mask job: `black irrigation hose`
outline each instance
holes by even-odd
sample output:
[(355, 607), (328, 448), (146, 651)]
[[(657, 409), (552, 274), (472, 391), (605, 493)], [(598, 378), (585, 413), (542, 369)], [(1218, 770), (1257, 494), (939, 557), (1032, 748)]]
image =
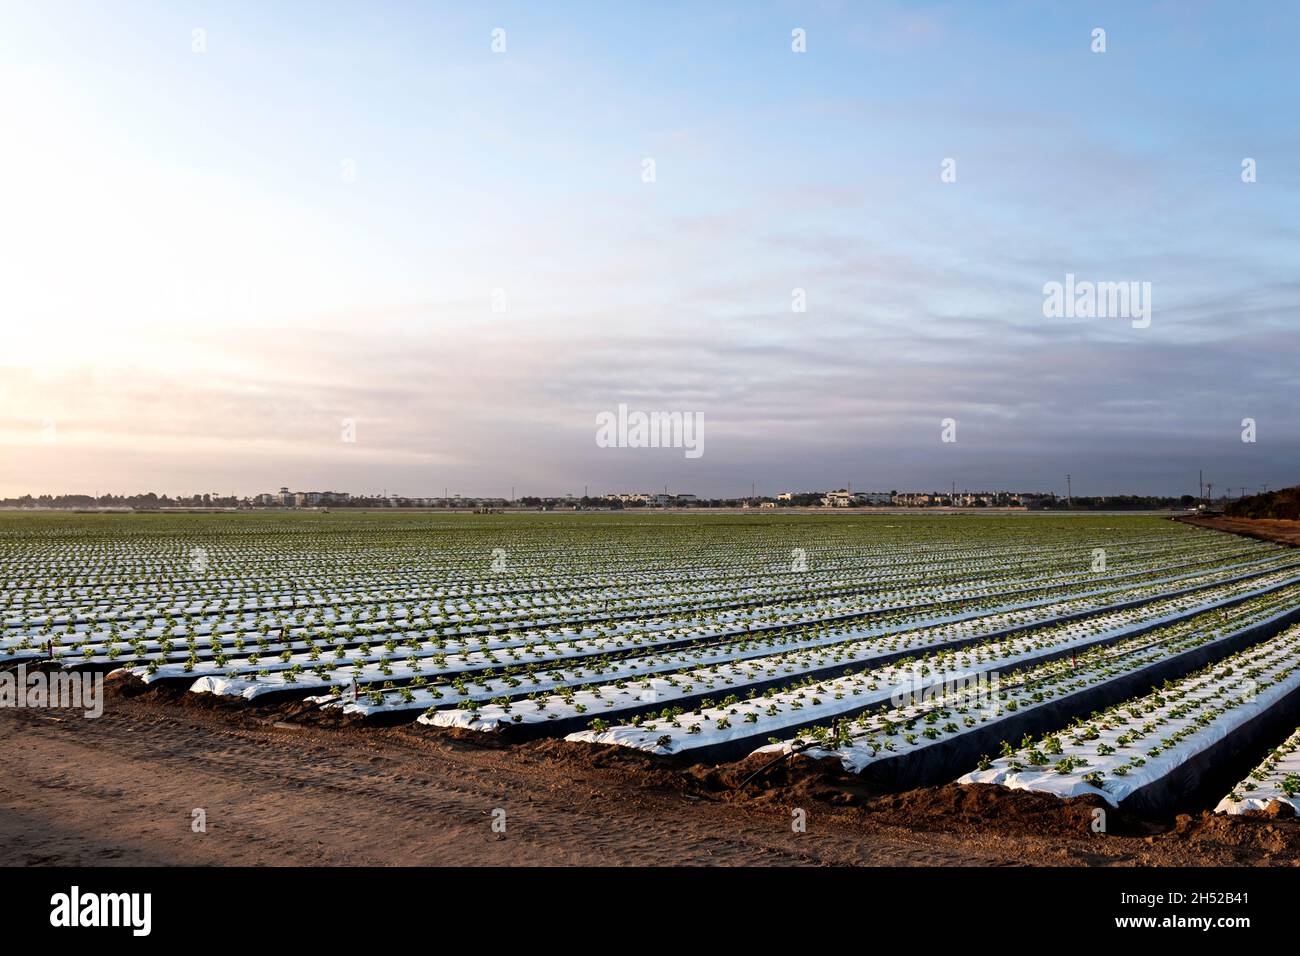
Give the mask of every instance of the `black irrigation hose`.
[[(783, 752), (777, 757), (752, 773), (734, 787), (733, 790), (741, 790), (752, 781), (776, 765), (797, 754), (818, 746), (824, 746), (823, 741), (812, 740), (806, 743)], [(836, 727), (840, 726), (837, 721)]]

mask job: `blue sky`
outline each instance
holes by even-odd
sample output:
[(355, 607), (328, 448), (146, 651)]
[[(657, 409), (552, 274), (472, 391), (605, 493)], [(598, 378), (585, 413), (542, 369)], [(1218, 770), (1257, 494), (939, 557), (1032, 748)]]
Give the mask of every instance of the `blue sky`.
[[(1300, 96), (1294, 47), (1300, 16), (1286, 4), (1173, 3), (481, 4), (8, 4), (0, 8), (0, 204), (0, 302), (10, 346), (0, 360), (0, 493), (127, 490), (253, 492), (279, 487), (498, 494), (669, 488), (708, 494), (812, 488), (1060, 488), (1068, 470), (1079, 493), (1194, 491), (1198, 467), (1221, 487), (1294, 482), (1300, 242)], [(704, 414), (707, 452), (596, 447), (594, 416), (619, 405)], [(1151, 282), (1153, 321), (1043, 318), (1043, 285), (1069, 273), (1091, 280)], [(958, 420), (957, 443), (940, 442), (941, 419)], [(1257, 420), (1258, 441), (1240, 441), (1244, 417)], [(792, 29), (807, 31), (807, 53), (791, 52)], [(1257, 161), (1258, 182), (1241, 182), (1244, 157)], [(956, 160), (957, 182), (940, 182), (944, 159)], [(340, 442), (342, 419), (356, 422), (356, 442)], [(1095, 27), (1106, 29), (1106, 53), (1090, 50)], [(807, 312), (791, 312), (794, 288), (806, 290)], [(505, 29), (506, 52), (491, 52), (493, 29)]]

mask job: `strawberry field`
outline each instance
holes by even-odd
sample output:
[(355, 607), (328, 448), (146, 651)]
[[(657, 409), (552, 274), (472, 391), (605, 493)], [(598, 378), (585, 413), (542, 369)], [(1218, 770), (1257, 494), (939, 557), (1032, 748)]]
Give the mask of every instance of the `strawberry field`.
[(0, 514), (0, 665), (102, 671), (141, 688), (166, 687), (256, 704), (306, 703), (328, 719), (461, 728), (514, 740), (563, 736), (578, 745), (614, 745), (687, 762), (730, 761), (761, 751), (778, 760), (800, 753), (892, 789), (957, 780), (1073, 796), (1093, 792), (1113, 805), (1159, 810), (1219, 783), (1213, 768), (1240, 769), (1209, 801), (1232, 813), (1295, 797), (1300, 669), (1300, 551), (1144, 515), (903, 515), (385, 514), (58, 515)]

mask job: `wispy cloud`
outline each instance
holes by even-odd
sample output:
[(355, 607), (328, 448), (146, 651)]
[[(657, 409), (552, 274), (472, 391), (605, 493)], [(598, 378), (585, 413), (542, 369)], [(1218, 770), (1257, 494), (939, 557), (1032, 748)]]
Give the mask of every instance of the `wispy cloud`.
[[(1296, 391), (1300, 168), (1290, 160), (1298, 137), (1277, 123), (1296, 104), (1293, 84), (1254, 89), (1246, 66), (1272, 76), (1272, 57), (1290, 57), (1283, 29), (1263, 40), (1208, 7), (1171, 39), (1142, 11), (1106, 10), (1112, 52), (1092, 58), (1080, 17), (1062, 6), (1030, 19), (1015, 7), (826, 4), (812, 9), (721, 7), (676, 30), (668, 18), (601, 10), (543, 22), (525, 8), (504, 8), (512, 52), (493, 57), (484, 24), (462, 12), (405, 12), (355, 38), (328, 12), (289, 26), (277, 12), (242, 7), (213, 25), (206, 54), (190, 53), (188, 13), (142, 6), (123, 22), (92, 14), (94, 42), (54, 34), (36, 11), (8, 12), (0, 77), (8, 89), (40, 89), (0, 105), (13, 145), (0, 154), (0, 307), (7, 319), (0, 368), (0, 494), (53, 490), (261, 491), (281, 484), (419, 493), (663, 486), (700, 493), (837, 485), (1050, 487), (1071, 470), (1077, 491), (1184, 491), (1200, 466), (1229, 484), (1286, 481), (1300, 448), (1290, 398)], [(670, 450), (597, 448), (593, 417), (619, 404), (705, 414), (708, 453), (694, 461)], [(1096, 280), (1152, 282), (1156, 312), (1148, 330), (1121, 320), (1044, 319), (1042, 286), (1069, 273)], [(810, 52), (792, 60), (789, 29), (808, 26)], [(1259, 159), (1260, 182), (1240, 182), (1242, 157)], [(943, 417), (959, 420), (957, 444), (938, 442)], [(1259, 421), (1259, 443), (1240, 443), (1239, 422)], [(939, 181), (944, 158), (956, 159), (957, 182)], [(655, 159), (656, 182), (641, 179), (643, 159)], [(343, 420), (355, 422), (357, 441), (340, 440)]]

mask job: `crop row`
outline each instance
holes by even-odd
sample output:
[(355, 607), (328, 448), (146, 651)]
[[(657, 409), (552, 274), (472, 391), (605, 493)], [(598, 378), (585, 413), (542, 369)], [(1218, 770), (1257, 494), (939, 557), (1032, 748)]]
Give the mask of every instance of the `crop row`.
[(796, 608), (744, 620), (728, 619), (715, 624), (656, 622), (657, 626), (643, 631), (595, 629), (595, 636), (568, 630), (540, 638), (507, 634), (473, 650), (443, 638), (422, 642), (412, 635), (399, 652), (396, 641), (380, 646), (364, 643), (352, 649), (336, 631), (333, 647), (284, 647), (278, 660), (222, 661), (219, 657), (168, 664), (150, 663), (145, 680), (207, 675), (215, 679), (196, 684), (194, 689), (251, 698), (292, 687), (303, 690), (339, 685), (425, 684), (431, 679), (472, 675), (513, 677), (578, 661), (590, 661), (603, 666), (611, 657), (630, 658), (700, 646), (715, 654), (723, 644), (722, 654), (756, 656), (754, 652), (736, 649), (756, 640), (768, 642), (768, 652), (875, 638), (875, 646), (867, 654), (887, 658), (978, 639), (1060, 619), (1230, 585), (1240, 585), (1239, 590), (1277, 585), (1296, 576), (1300, 569), (1293, 561), (1274, 570), (1258, 565), (1245, 575), (1231, 567), (1189, 578), (1121, 590), (1101, 589), (1076, 599), (1007, 604), (1000, 595), (977, 601), (950, 602), (920, 615), (904, 607), (849, 614), (826, 614), (823, 607)]
[[(358, 647), (362, 644), (431, 642), (439, 646), (425, 649), (434, 653), (448, 649), (444, 642), (503, 633), (511, 645), (529, 644), (528, 629), (547, 631), (532, 637), (536, 641), (611, 634), (599, 623), (590, 623), (594, 609), (579, 607), (556, 608), (546, 617), (533, 612), (526, 627), (523, 622), (449, 609), (442, 603), (411, 608), (390, 604), (364, 608), (340, 618), (313, 608), (286, 610), (277, 618), (278, 632), (273, 634), (272, 622), (252, 618), (241, 624), (194, 619), (172, 621), (144, 632), (113, 622), (105, 633), (82, 631), (5, 641), (0, 651), (12, 657), (50, 655), (84, 664), (106, 663), (163, 665), (172, 660), (184, 662), (176, 674), (227, 673), (223, 658), (256, 643), (255, 660), (243, 666), (256, 673), (258, 660), (300, 651), (312, 654), (314, 642)], [(941, 589), (937, 595), (919, 587), (854, 594), (843, 598), (802, 601), (792, 606), (768, 605), (703, 613), (689, 606), (673, 605), (663, 614), (644, 608), (626, 625), (613, 621), (616, 634), (643, 628), (655, 632), (672, 626), (675, 619), (726, 630), (786, 626), (799, 620), (849, 618), (898, 610), (901, 618), (919, 620), (924, 610), (943, 603), (984, 602), (970, 606), (994, 606), (1002, 594), (982, 581), (959, 588)], [(1121, 579), (1100, 575), (1094, 579), (1079, 578), (1072, 588), (1022, 580), (1013, 595), (1083, 590), (1083, 594), (1105, 591), (1098, 584), (1119, 588)], [(1214, 573), (1221, 575), (1233, 568), (1262, 568), (1296, 561), (1287, 552), (1267, 550), (1236, 564), (1217, 566)], [(1154, 577), (1156, 583), (1188, 575)], [(304, 662), (285, 660), (284, 670)], [(1137, 575), (1160, 575), (1158, 568)], [(589, 623), (581, 632), (570, 625)]]
[(1227, 753), (1261, 729), (1265, 721), (1300, 700), (1300, 627), (1293, 627), (1265, 642), (1238, 652), (1181, 679), (1165, 681), (1159, 689), (1108, 708), (1035, 741), (1028, 741), (960, 778), (963, 783), (988, 783), (1067, 796), (1096, 793), (1113, 805), (1143, 810), (1161, 806), (1197, 789), (1203, 776)]
[(667, 754), (695, 751), (713, 758), (742, 755), (763, 739), (796, 729), (803, 735), (772, 743), (777, 750), (806, 750), (810, 756), (836, 759), (849, 771), (860, 773), (881, 763), (876, 778), (901, 780), (917, 775), (951, 779), (965, 759), (973, 765), (981, 751), (971, 742), (1018, 738), (1020, 732), (1002, 729), (1050, 721), (1066, 711), (1092, 708), (1099, 687), (1112, 696), (1159, 667), (1184, 658), (1194, 661), (1216, 643), (1230, 647), (1243, 633), (1287, 619), (1300, 600), (1300, 587), (1289, 587), (1231, 607), (1198, 614), (1132, 637), (1087, 649), (1074, 656), (1013, 669), (989, 681), (978, 680), (979, 673), (957, 671), (927, 685), (916, 682), (901, 689), (921, 699), (892, 706), (898, 688), (890, 689), (870, 671), (737, 703), (644, 722), (639, 726), (587, 731), (572, 735), (570, 739), (619, 744)]
[(1300, 813), (1300, 730), (1297, 730), (1279, 746), (1271, 750), (1267, 755), (1216, 807), (1217, 811), (1234, 814), (1268, 810), (1274, 802), (1288, 806), (1296, 813)]
[(158, 594), (141, 604), (81, 610), (76, 613), (32, 615), (7, 620), (0, 642), (0, 656), (8, 649), (23, 650), (55, 638), (57, 645), (83, 657), (87, 644), (155, 638), (184, 639), (212, 634), (265, 633), (293, 628), (388, 624), (395, 627), (418, 623), (424, 627), (470, 623), (484, 630), (597, 620), (635, 619), (657, 610), (703, 616), (738, 609), (756, 608), (798, 598), (861, 606), (886, 592), (926, 591), (931, 602), (1008, 590), (1010, 584), (1022, 591), (1079, 589), (1106, 581), (1127, 582), (1158, 570), (1204, 569), (1231, 562), (1282, 560), (1282, 554), (1269, 546), (1221, 548), (1188, 541), (1163, 552), (1123, 553), (1123, 566), (1109, 573), (1062, 569), (1055, 563), (993, 563), (969, 558), (940, 567), (932, 564), (907, 572), (880, 566), (841, 575), (819, 566), (814, 573), (785, 571), (758, 576), (740, 588), (729, 589), (723, 581), (684, 585), (663, 574), (639, 588), (626, 585), (592, 591), (567, 591), (553, 587), (540, 594), (448, 595), (447, 589), (398, 587), (342, 593), (313, 591), (300, 586), (256, 599), (198, 602), (158, 611)]
[[(992, 670), (1113, 640), (1179, 618), (1246, 599), (1300, 581), (1300, 576), (1291, 573), (1184, 594), (1136, 606), (1091, 612), (1074, 619), (1054, 605), (1043, 608), (1041, 618), (1011, 622), (1011, 615), (996, 615), (952, 625), (937, 625), (875, 638), (849, 640), (832, 633), (816, 643), (776, 652), (753, 641), (739, 654), (711, 646), (666, 659), (651, 657), (619, 661), (577, 672), (554, 671), (515, 677), (466, 679), (447, 685), (373, 692), (364, 700), (336, 703), (348, 712), (370, 714), (425, 705), (433, 708), (424, 722), (486, 731), (509, 725), (554, 723), (557, 727), (580, 723), (583, 715), (604, 724), (632, 719), (637, 713), (679, 707), (710, 696), (727, 696), (852, 670), (874, 669), (886, 687), (919, 668), (937, 676), (957, 668)], [(530, 700), (516, 705), (511, 699), (526, 695)], [(436, 711), (457, 704), (458, 710)]]

